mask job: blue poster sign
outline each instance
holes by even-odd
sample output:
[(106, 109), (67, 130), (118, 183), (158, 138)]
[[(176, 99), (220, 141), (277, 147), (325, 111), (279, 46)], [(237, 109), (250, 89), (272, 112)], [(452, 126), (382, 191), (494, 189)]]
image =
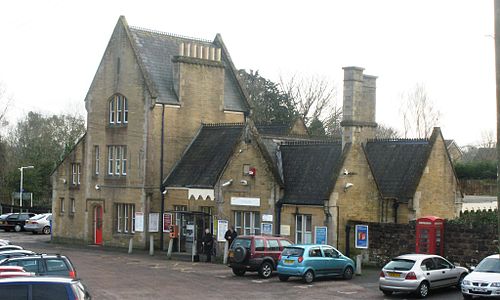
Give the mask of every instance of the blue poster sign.
[(367, 249), (368, 247), (368, 225), (356, 225), (355, 228), (355, 246), (356, 248)]
[(315, 226), (315, 243), (318, 244), (327, 244), (327, 227), (325, 226)]
[(271, 223), (262, 223), (261, 226), (261, 231), (263, 235), (272, 235), (273, 233), (273, 224)]

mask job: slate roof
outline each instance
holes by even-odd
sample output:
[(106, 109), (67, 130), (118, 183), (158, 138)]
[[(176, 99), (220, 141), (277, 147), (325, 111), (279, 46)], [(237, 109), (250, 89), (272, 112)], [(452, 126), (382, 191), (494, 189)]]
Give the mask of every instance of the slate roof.
[[(132, 39), (135, 44), (134, 48), (142, 63), (158, 94), (157, 103), (175, 104), (179, 104), (178, 99), (173, 90), (173, 79), (172, 58), (178, 55), (179, 51), (179, 47), (182, 42), (188, 43), (190, 42), (205, 46), (220, 47), (215, 41), (211, 42), (206, 40), (183, 37), (151, 30), (134, 27), (129, 27), (129, 31)], [(237, 80), (231, 67), (232, 64), (229, 57), (223, 53), (222, 60), (225, 66), (224, 91), (224, 109), (227, 110), (245, 112), (248, 110), (246, 101), (242, 91), (239, 89)]]
[(213, 188), (220, 176), (232, 154), (235, 146), (238, 142), (243, 132), (244, 124), (205, 124), (186, 151), (178, 163), (164, 181), (163, 185), (169, 187), (209, 188)]
[(495, 148), (478, 148), (477, 151), (476, 155), (474, 157), (473, 161), (478, 161), (476, 162), (482, 161), (486, 161), (493, 162), (497, 161), (497, 149)]
[(263, 135), (285, 135), (289, 134), (290, 128), (290, 124), (278, 123), (273, 123), (269, 124), (257, 124), (255, 125), (259, 133)]
[(323, 205), (325, 200), (329, 199), (330, 194), (332, 190), (343, 159), (341, 142), (326, 142), (322, 143), (301, 142), (293, 144), (280, 146), (283, 163), (283, 171), (285, 191), (284, 196), (281, 202), (285, 204), (318, 205)]
[(404, 139), (398, 139), (394, 140), (376, 140), (368, 141), (365, 146), (365, 150), (369, 164), (380, 192), (383, 198), (393, 198), (403, 202), (407, 201), (413, 197), (428, 160), (432, 144), (429, 140), (425, 139), (406, 140)]

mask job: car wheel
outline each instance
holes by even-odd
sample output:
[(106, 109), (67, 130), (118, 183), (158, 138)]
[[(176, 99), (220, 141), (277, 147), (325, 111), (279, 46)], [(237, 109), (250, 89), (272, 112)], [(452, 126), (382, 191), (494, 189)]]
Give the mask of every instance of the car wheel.
[(424, 298), (428, 296), (429, 290), (429, 284), (425, 281), (421, 283), (417, 289), (416, 293), (419, 298)]
[(308, 284), (313, 282), (314, 280), (314, 272), (312, 270), (308, 270), (303, 276), (303, 279), (305, 283), (309, 283)]
[(466, 294), (462, 294), (463, 298), (467, 300), (473, 299), (473, 296), (471, 295)]
[(20, 232), (22, 229), (21, 225), (17, 224), (18, 225), (15, 225), (14, 229), (16, 232)]
[(262, 278), (267, 279), (271, 277), (273, 269), (273, 267), (271, 263), (266, 261), (267, 262), (264, 262), (260, 265), (258, 273)]
[(393, 291), (386, 290), (382, 290), (383, 294), (389, 296), (393, 294)]
[(242, 269), (234, 268), (232, 268), (233, 273), (237, 276), (243, 276), (245, 274), (246, 270)]
[(352, 279), (353, 275), (353, 268), (349, 266), (347, 267), (346, 267), (343, 274), (343, 278), (348, 280)]
[(278, 276), (280, 281), (284, 282), (288, 281), (289, 277), (289, 276), (280, 275)]
[(465, 273), (463, 273), (459, 278), (458, 282), (456, 286), (460, 291), (461, 289), (461, 285), (463, 281), (463, 280), (467, 274)]
[(48, 234), (47, 235), (51, 233), (50, 227), (49, 226), (45, 226), (42, 230), (43, 235), (44, 234)]

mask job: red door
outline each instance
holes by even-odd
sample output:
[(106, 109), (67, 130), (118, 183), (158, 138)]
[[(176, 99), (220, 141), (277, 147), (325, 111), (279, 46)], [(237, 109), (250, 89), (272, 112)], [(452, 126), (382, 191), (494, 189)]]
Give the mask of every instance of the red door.
[(94, 243), (98, 245), (102, 245), (102, 221), (103, 215), (102, 206), (98, 205), (94, 207)]

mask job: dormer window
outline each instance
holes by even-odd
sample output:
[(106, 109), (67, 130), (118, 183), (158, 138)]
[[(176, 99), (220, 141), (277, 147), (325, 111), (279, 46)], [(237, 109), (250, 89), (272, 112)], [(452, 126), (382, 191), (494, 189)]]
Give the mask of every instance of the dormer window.
[(120, 94), (116, 94), (110, 99), (109, 104), (109, 125), (122, 125), (128, 123), (128, 102), (127, 98)]

